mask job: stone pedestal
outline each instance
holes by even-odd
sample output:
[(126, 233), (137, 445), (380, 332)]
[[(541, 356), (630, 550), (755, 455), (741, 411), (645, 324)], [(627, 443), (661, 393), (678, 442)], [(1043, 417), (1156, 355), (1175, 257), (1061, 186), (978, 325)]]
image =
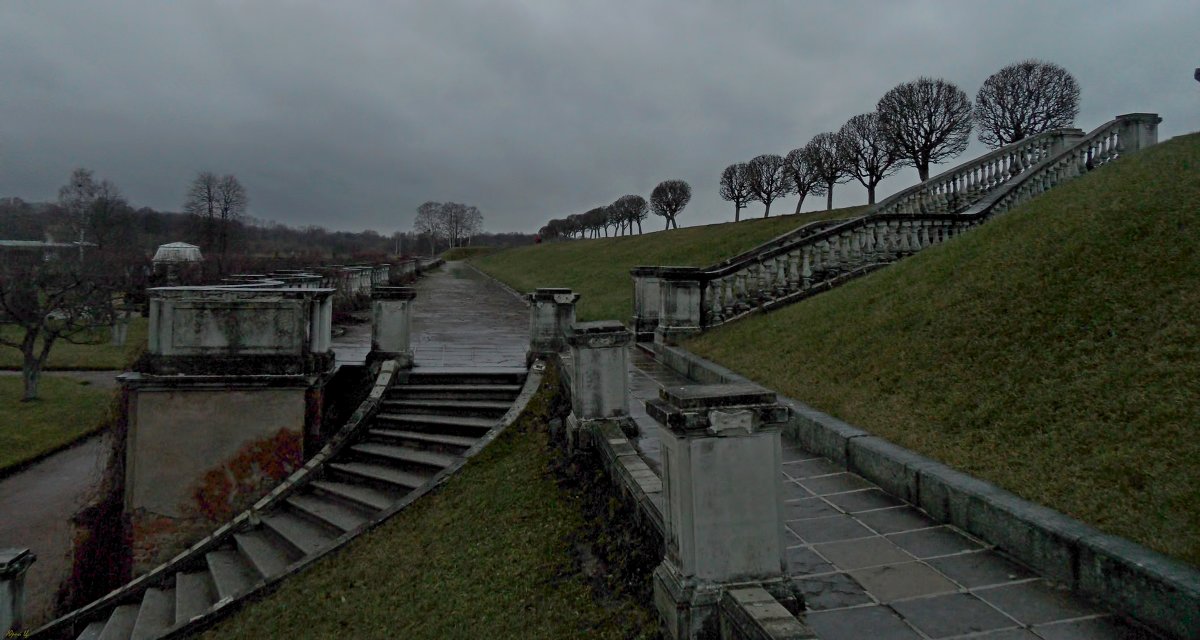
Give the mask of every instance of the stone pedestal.
[(791, 610), (800, 609), (787, 581), (781, 486), (781, 427), (787, 418), (787, 409), (777, 403), (774, 393), (751, 384), (717, 384), (665, 388), (658, 399), (647, 403), (647, 412), (661, 424), (665, 539), (666, 553), (653, 578), (655, 604), (671, 638), (716, 637), (718, 605), (722, 593), (733, 586), (760, 585)]
[(580, 435), (587, 423), (600, 420), (620, 420), (629, 416), (629, 394), (627, 382), (628, 348), (633, 336), (619, 321), (598, 321), (573, 324), (567, 336), (571, 357), (572, 411), (568, 419), (568, 440), (571, 447), (586, 447), (588, 443), (580, 441)]
[(1121, 128), (1119, 134), (1120, 153), (1128, 153), (1149, 147), (1157, 143), (1157, 125), (1162, 122), (1162, 118), (1156, 114), (1150, 113), (1132, 113), (1116, 116)]
[(640, 266), (631, 270), (634, 287), (634, 311), (631, 320), (631, 326), (637, 342), (653, 340), (655, 330), (658, 326), (660, 306), (660, 280), (658, 274), (658, 267)]
[(701, 300), (702, 294), (701, 269), (692, 267), (658, 267), (657, 272), (660, 304), (658, 322), (654, 335), (654, 341), (659, 344), (673, 345), (685, 337), (699, 333), (701, 329)]
[(371, 294), (372, 314), (372, 350), (368, 357), (368, 363), (380, 359), (394, 359), (404, 368), (411, 368), (413, 363), (411, 344), (412, 305), (416, 294), (415, 289), (408, 287), (389, 287), (374, 287)]
[(25, 573), (37, 558), (28, 548), (0, 548), (0, 634), (23, 630), (24, 586)]
[(558, 353), (566, 347), (565, 334), (575, 322), (575, 304), (581, 296), (566, 288), (539, 288), (527, 296), (530, 303), (530, 346), (527, 356), (527, 365), (537, 358)]

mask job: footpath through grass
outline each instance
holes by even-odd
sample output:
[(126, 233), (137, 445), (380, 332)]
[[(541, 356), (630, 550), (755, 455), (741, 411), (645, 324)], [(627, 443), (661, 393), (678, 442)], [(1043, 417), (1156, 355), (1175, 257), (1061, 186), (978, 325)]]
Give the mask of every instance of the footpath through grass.
[(1195, 565), (1200, 565), (1200, 244), (1200, 133), (1162, 143), (1061, 187), (957, 239), (833, 291), (767, 315), (737, 322), (691, 341), (687, 347), (790, 396), (1031, 499)]
[[(115, 347), (110, 344), (110, 333), (108, 329), (95, 331), (93, 344), (74, 344), (58, 339), (53, 346), (45, 370), (124, 370), (137, 356), (147, 343), (148, 320), (140, 317), (130, 319), (125, 347)], [(0, 369), (20, 369), (22, 365), (22, 353), (14, 347), (0, 347)], [(6, 338), (17, 340), (23, 338), (23, 331), (12, 325), (5, 325), (0, 328)]]
[(0, 473), (46, 452), (57, 448), (101, 427), (112, 398), (111, 391), (84, 385), (79, 381), (62, 377), (43, 376), (39, 384), (39, 401), (21, 402), (23, 384), (21, 376), (0, 376)]
[(279, 590), (218, 625), (203, 637), (214, 640), (273, 638), (516, 638), (527, 639), (652, 637), (657, 628), (647, 604), (601, 596), (588, 586), (573, 557), (572, 537), (579, 539), (584, 520), (578, 499), (559, 487), (549, 472), (550, 458), (546, 435), (547, 401), (545, 390), (531, 404), (525, 416), (463, 468), (439, 492), (426, 496), (391, 520), (283, 583)]
[[(715, 224), (611, 238), (557, 241), (505, 250), (470, 260), (473, 264), (519, 291), (530, 292), (539, 287), (568, 287), (583, 295), (577, 306), (577, 319), (582, 320), (600, 320), (615, 319), (627, 323), (632, 315), (632, 282), (629, 272), (636, 265), (706, 266), (737, 254), (802, 225), (819, 220), (852, 217), (862, 212), (865, 207), (851, 207), (834, 210), (746, 220), (736, 223)], [(643, 228), (654, 224), (658, 219), (643, 221)]]

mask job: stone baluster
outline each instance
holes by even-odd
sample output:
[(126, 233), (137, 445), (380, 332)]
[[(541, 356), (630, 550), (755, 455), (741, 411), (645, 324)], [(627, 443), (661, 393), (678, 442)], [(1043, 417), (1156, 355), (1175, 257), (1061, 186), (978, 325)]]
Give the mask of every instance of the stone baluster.
[(799, 290), (801, 285), (801, 269), (800, 265), (802, 249), (797, 247), (790, 251), (787, 255), (787, 289), (789, 293), (794, 292)]
[(802, 249), (802, 254), (800, 272), (801, 284), (802, 288), (806, 290), (812, 286), (813, 270), (813, 256), (818, 254), (812, 245), (805, 245)]
[(372, 322), (372, 347), (368, 360), (385, 359), (397, 360), (401, 368), (411, 368), (413, 363), (413, 353), (410, 346), (412, 307), (416, 293), (413, 287), (377, 287), (371, 290)]
[(733, 312), (736, 313), (749, 308), (751, 306), (749, 302), (750, 294), (747, 282), (749, 278), (749, 272), (748, 268), (743, 268), (735, 273), (736, 281), (735, 293), (733, 303)]
[(530, 312), (530, 344), (526, 359), (528, 365), (538, 358), (557, 354), (566, 347), (566, 335), (575, 321), (575, 305), (581, 296), (568, 288), (539, 288), (534, 292), (527, 295)]
[(24, 631), (23, 619), (25, 574), (37, 557), (27, 548), (1, 548), (0, 553), (0, 632), (7, 634), (14, 633), (21, 637), (18, 632)]
[(780, 431), (789, 410), (777, 403), (774, 393), (749, 383), (671, 387), (660, 390), (660, 398), (646, 402), (647, 413), (662, 425), (664, 558), (653, 574), (654, 601), (670, 639), (707, 638), (706, 630), (716, 629), (718, 599), (730, 584), (761, 586), (794, 612), (803, 606), (788, 584), (781, 478), (782, 451)]
[(784, 253), (776, 256), (776, 273), (774, 278), (775, 286), (774, 292), (776, 297), (784, 295), (790, 291), (789, 272), (790, 254)]

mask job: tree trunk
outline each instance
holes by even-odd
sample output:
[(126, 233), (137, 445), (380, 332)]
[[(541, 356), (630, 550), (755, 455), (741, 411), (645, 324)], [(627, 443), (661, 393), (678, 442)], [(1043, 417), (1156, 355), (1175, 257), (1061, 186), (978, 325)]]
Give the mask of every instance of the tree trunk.
[(801, 209), (806, 195), (801, 194), (796, 205), (795, 212), (793, 213), (797, 214), (801, 213)]
[(665, 220), (665, 225), (664, 230), (669, 230), (671, 227), (670, 221), (671, 221), (670, 217), (666, 217)]
[(637, 220), (638, 234), (641, 235), (642, 233), (641, 220), (639, 219)]
[(676, 218), (673, 215), (671, 218), (671, 222), (672, 226), (675, 229), (679, 229)]
[(876, 193), (875, 195), (876, 184), (871, 184), (867, 186), (868, 194), (868, 205), (874, 205), (876, 201)]
[(735, 203), (735, 222), (739, 222), (740, 220), (740, 211), (742, 207), (741, 203), (740, 205)]
[(765, 204), (764, 218), (768, 218), (770, 210), (771, 202), (767, 201)]
[(926, 161), (917, 165), (917, 169), (919, 174), (919, 179), (922, 183), (929, 179), (929, 163)]
[(826, 186), (828, 187), (827, 194), (827, 211), (832, 210), (833, 198), (833, 190), (834, 184), (830, 183)]

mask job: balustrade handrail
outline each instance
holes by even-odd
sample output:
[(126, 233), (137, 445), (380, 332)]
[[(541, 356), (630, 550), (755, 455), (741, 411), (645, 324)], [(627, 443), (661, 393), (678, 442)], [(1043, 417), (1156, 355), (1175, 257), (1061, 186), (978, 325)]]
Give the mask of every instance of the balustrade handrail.
[[(744, 266), (766, 258), (768, 252), (775, 256), (779, 247), (792, 245), (794, 240), (809, 240), (824, 232), (839, 228), (854, 228), (845, 226), (868, 217), (889, 214), (887, 210), (912, 197), (950, 183), (952, 179), (984, 166), (991, 162), (1036, 146), (1043, 145), (1059, 136), (1082, 135), (1082, 130), (1075, 128), (1061, 128), (1047, 131), (1000, 148), (944, 171), (926, 180), (894, 194), (874, 205), (864, 215), (837, 223), (834, 227), (811, 233), (805, 233), (815, 226), (828, 225), (831, 221), (815, 221), (781, 235), (744, 252), (703, 269), (705, 273), (729, 273), (728, 267), (740, 265)], [(1008, 183), (1011, 179), (998, 183), (997, 187)]]

